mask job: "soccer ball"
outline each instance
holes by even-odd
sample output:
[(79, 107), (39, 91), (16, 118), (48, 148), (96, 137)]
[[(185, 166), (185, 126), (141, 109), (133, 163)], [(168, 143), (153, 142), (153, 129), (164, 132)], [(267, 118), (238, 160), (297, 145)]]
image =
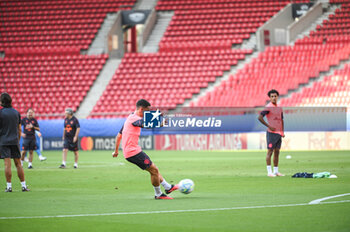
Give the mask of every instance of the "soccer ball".
[(183, 179), (185, 180), (181, 180), (178, 185), (179, 187), (179, 191), (185, 194), (187, 194), (191, 193), (194, 189), (194, 182), (192, 180), (188, 179)]

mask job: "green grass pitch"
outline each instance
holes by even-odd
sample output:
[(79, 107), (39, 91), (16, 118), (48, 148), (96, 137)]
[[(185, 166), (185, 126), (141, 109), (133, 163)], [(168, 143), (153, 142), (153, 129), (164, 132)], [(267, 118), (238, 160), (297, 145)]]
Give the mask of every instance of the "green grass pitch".
[[(168, 182), (175, 183), (188, 177), (196, 183), (195, 189), (189, 196), (178, 192), (171, 193), (175, 200), (154, 200), (154, 191), (150, 183), (150, 178), (148, 173), (127, 162), (121, 154), (116, 158), (112, 158), (111, 151), (96, 151), (86, 152), (80, 151), (79, 169), (73, 169), (73, 153), (68, 154), (67, 170), (58, 169), (61, 162), (61, 152), (43, 152), (48, 161), (40, 162), (35, 154), (34, 169), (29, 171), (24, 163), (26, 179), (31, 191), (22, 194), (16, 172), (13, 171), (13, 193), (5, 193), (4, 163), (0, 161), (0, 178), (1, 182), (0, 203), (0, 231), (129, 231), (241, 231), (308, 231), (350, 231), (350, 195), (324, 201), (330, 204), (307, 205), (312, 200), (340, 194), (350, 193), (350, 151), (282, 151), (280, 158), (280, 170), (286, 177), (267, 178), (266, 173), (265, 152), (255, 151), (227, 151), (223, 152), (209, 151), (146, 151)], [(292, 174), (305, 171), (310, 172), (328, 171), (337, 175), (338, 179), (291, 179)], [(286, 155), (291, 155), (293, 159), (285, 159)], [(61, 217), (35, 217), (38, 216), (60, 216)]]

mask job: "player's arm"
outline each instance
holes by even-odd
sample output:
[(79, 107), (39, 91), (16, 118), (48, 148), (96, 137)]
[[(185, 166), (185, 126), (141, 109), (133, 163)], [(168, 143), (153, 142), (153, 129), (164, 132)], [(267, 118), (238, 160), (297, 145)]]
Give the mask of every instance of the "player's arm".
[(75, 144), (78, 140), (78, 136), (80, 131), (80, 127), (79, 126), (76, 130), (76, 131), (73, 141)]
[(65, 128), (64, 126), (63, 133), (62, 140), (64, 140), (66, 132)]
[(119, 148), (122, 137), (122, 136), (123, 126), (116, 137), (115, 147), (115, 151), (112, 153), (113, 157), (117, 157), (119, 152)]
[(18, 140), (19, 142), (21, 137), (22, 131), (22, 127), (20, 123), (18, 126)]
[(262, 111), (259, 116), (258, 119), (261, 123), (267, 127), (272, 131), (273, 131), (277, 130), (275, 128), (270, 126), (264, 119), (264, 116), (270, 112), (266, 111)]
[(41, 132), (37, 131), (34, 132), (39, 136), (37, 137), (41, 137), (42, 136)]
[(140, 119), (136, 121), (131, 124), (136, 127), (140, 127), (143, 128), (144, 126), (144, 120), (142, 119)]
[[(26, 137), (26, 133), (25, 135), (24, 130), (25, 125), (23, 120), (22, 119), (19, 125), (21, 129), (21, 135), (24, 139)], [(22, 131), (22, 127), (23, 125), (23, 129)]]
[(40, 131), (40, 128), (38, 123), (37, 120), (33, 126), (33, 129), (36, 131)]

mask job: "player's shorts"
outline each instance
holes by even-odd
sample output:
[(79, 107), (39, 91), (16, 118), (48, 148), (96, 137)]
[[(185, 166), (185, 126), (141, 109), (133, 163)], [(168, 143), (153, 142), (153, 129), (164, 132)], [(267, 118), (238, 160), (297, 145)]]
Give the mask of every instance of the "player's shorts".
[(35, 138), (25, 139), (24, 137), (22, 145), (22, 150), (31, 151), (35, 150), (37, 149), (36, 140)]
[(71, 151), (78, 151), (78, 142), (74, 143), (73, 141), (66, 139), (64, 141), (64, 149), (67, 149)]
[(275, 149), (275, 148), (279, 149), (281, 148), (282, 140), (282, 136), (280, 134), (268, 132), (266, 134), (267, 149)]
[(0, 146), (0, 159), (10, 158), (12, 159), (17, 158), (21, 158), (20, 149), (19, 150), (19, 145), (4, 145)]
[(126, 159), (130, 162), (136, 165), (142, 169), (144, 170), (148, 168), (152, 165), (152, 162), (148, 155), (142, 151), (141, 152), (131, 157), (127, 158)]

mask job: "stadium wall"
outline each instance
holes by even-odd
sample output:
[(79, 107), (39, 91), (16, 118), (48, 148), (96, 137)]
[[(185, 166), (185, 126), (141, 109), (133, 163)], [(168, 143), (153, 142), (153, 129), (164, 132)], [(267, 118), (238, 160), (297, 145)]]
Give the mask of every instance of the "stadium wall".
[[(149, 150), (155, 149), (158, 150), (247, 150), (262, 150), (266, 149), (266, 145), (265, 132), (262, 130), (258, 132), (242, 133), (235, 131), (228, 133), (206, 133), (188, 134), (179, 132), (176, 134), (155, 134), (153, 130), (142, 130), (141, 138), (139, 143), (142, 149)], [(282, 149), (287, 150), (350, 150), (350, 115), (348, 112), (346, 131), (334, 131), (292, 132), (287, 131), (286, 136), (283, 140)], [(81, 131), (79, 138), (79, 145), (81, 150), (113, 150), (115, 146), (115, 137), (125, 121), (122, 117), (115, 119), (80, 119)], [(43, 150), (59, 150), (63, 148), (63, 143), (62, 139), (63, 131), (63, 120), (41, 120), (39, 122), (43, 136)], [(247, 125), (250, 129), (253, 127)]]

